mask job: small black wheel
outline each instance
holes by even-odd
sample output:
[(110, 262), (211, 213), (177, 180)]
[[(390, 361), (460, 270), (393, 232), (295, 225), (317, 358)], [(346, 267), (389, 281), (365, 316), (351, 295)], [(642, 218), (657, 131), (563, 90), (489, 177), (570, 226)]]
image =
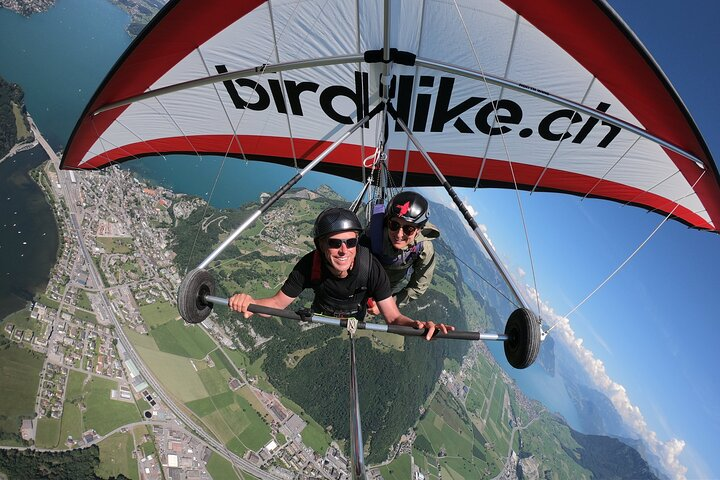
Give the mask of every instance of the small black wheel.
[(177, 302), (180, 315), (187, 323), (195, 324), (201, 322), (207, 318), (212, 310), (214, 304), (204, 301), (205, 295), (214, 295), (215, 291), (215, 282), (212, 276), (205, 269), (195, 269), (188, 273), (181, 283), (178, 291)]
[(504, 349), (506, 357), (511, 366), (517, 369), (523, 369), (528, 367), (533, 364), (539, 352), (541, 341), (541, 330), (540, 323), (535, 315), (530, 311), (524, 308), (519, 308), (510, 315), (505, 328), (505, 334), (509, 337), (504, 343)]

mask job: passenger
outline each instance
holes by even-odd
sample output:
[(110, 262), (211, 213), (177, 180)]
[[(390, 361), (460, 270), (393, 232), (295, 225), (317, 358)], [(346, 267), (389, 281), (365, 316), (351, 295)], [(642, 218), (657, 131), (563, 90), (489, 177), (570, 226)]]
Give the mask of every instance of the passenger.
[[(428, 222), (429, 214), (428, 201), (419, 193), (407, 191), (397, 194), (391, 199), (385, 212), (382, 228), (382, 245), (370, 245), (376, 238), (370, 230), (372, 225), (361, 238), (361, 245), (368, 246), (383, 266), (389, 278), (397, 306), (403, 307), (412, 301), (416, 300), (425, 293), (431, 282), (435, 267), (435, 254), (432, 241), (440, 236), (438, 228)], [(367, 311), (376, 315), (381, 312), (372, 302)], [(408, 276), (409, 280), (402, 288), (396, 290)]]
[(337, 317), (363, 319), (367, 309), (367, 300), (374, 297), (377, 310), (382, 314), (388, 324), (414, 327), (418, 329), (428, 328), (426, 339), (430, 340), (436, 329), (446, 333), (455, 329), (442, 323), (417, 321), (401, 314), (393, 298), (388, 278), (379, 262), (365, 247), (358, 245), (358, 237), (362, 227), (356, 215), (349, 210), (342, 208), (331, 208), (322, 212), (315, 221), (313, 235), (316, 248), (299, 260), (278, 292), (272, 297), (256, 299), (245, 293), (234, 294), (229, 300), (230, 309), (243, 313), (246, 319), (253, 314), (247, 310), (249, 304), (256, 304), (284, 310), (304, 289), (312, 288), (315, 294), (311, 310), (315, 313)]

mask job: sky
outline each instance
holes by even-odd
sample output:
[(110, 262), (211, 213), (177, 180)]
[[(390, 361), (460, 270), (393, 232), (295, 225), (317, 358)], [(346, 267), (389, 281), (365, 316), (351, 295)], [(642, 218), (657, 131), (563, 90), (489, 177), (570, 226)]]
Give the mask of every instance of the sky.
[[(462, 190), (462, 195), (511, 271), (532, 295), (535, 290), (534, 270), (545, 324), (560, 322), (551, 334), (567, 342), (600, 388), (611, 399), (627, 423), (661, 456), (668, 471), (676, 478), (720, 478), (720, 463), (715, 446), (720, 435), (720, 376), (715, 372), (718, 313), (714, 302), (720, 282), (720, 236), (691, 230), (676, 222), (665, 222), (639, 252), (606, 284), (576, 311), (564, 318), (638, 248), (664, 220), (662, 216), (631, 207), (552, 194), (520, 194), (532, 256), (532, 267), (519, 210), (515, 191)], [(720, 16), (720, 4), (695, 0), (683, 2), (614, 0), (609, 2), (652, 54), (686, 104), (717, 162), (720, 157), (720, 133), (716, 127), (720, 96), (713, 88), (720, 74), (720, 33), (715, 22)]]

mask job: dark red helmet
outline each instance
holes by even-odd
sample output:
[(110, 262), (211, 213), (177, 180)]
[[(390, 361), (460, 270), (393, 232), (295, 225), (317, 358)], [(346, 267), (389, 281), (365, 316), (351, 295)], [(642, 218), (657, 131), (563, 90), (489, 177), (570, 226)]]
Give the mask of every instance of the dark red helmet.
[(390, 201), (385, 215), (389, 218), (398, 217), (417, 226), (422, 226), (428, 221), (429, 215), (429, 206), (427, 200), (421, 195), (415, 192), (409, 191), (398, 193)]
[(313, 236), (315, 241), (324, 236), (335, 233), (349, 231), (362, 232), (363, 229), (357, 216), (352, 211), (345, 208), (336, 208), (327, 209), (320, 213), (315, 222), (313, 232)]

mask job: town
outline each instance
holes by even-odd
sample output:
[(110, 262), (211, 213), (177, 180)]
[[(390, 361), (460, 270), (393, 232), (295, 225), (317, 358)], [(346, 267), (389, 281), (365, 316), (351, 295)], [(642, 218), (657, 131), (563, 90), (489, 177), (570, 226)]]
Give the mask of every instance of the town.
[[(277, 393), (264, 391), (259, 379), (218, 351), (235, 351), (240, 343), (212, 315), (201, 326), (219, 356), (207, 355), (201, 360), (188, 360), (194, 371), (227, 365), (229, 375), (224, 388), (249, 396), (257, 416), (269, 425), (269, 439), (256, 448), (242, 448), (242, 456), (209, 434), (173, 395), (169, 394), (137, 352), (139, 339), (147, 338), (160, 322), (179, 318), (173, 303), (182, 275), (174, 261), (172, 223), (190, 216), (195, 210), (206, 208), (203, 200), (144, 183), (126, 170), (114, 167), (98, 172), (59, 172), (57, 156), (33, 176), (43, 188), (54, 210), (62, 240), (58, 258), (45, 292), (31, 305), (27, 320), (5, 322), (4, 334), (12, 340), (45, 355), (36, 402), (36, 419), (23, 421), (21, 437), (28, 442), (36, 441), (39, 420), (63, 418), (65, 408), (87, 408), (83, 394), (88, 379), (113, 382), (103, 392), (110, 400), (136, 406), (140, 419), (131, 415), (109, 432), (86, 430), (61, 440), (66, 449), (99, 443), (117, 431), (136, 432), (138, 424), (153, 428), (134, 434), (136, 448), (133, 453), (142, 479), (179, 478), (211, 478), (206, 466), (214, 451), (224, 457), (229, 463), (259, 478), (321, 478), (343, 480), (349, 477), (348, 460), (334, 441), (325, 451), (318, 452), (302, 441), (307, 422), (284, 405)], [(264, 227), (257, 233), (259, 239), (280, 253), (300, 255), (290, 240), (300, 236), (291, 224), (295, 214), (291, 207), (282, 207), (262, 219)], [(484, 344), (474, 346), (457, 373), (444, 372), (438, 382), (464, 404), (475, 360), (491, 356)], [(402, 436), (383, 466), (402, 455), (411, 453), (417, 435), (412, 429)], [(506, 398), (503, 408), (513, 431), (524, 428)], [(521, 408), (535, 417), (541, 412), (513, 387)], [(522, 461), (511, 451), (505, 464), (509, 479)], [(294, 199), (314, 199), (319, 194), (303, 189), (287, 194)], [(371, 468), (368, 475), (375, 480), (382, 479), (381, 466)], [(224, 220), (224, 216), (204, 220), (202, 228)], [(51, 151), (30, 120), (38, 140), (50, 155)], [(412, 477), (418, 480), (425, 478), (417, 466), (413, 466)], [(512, 385), (512, 381), (502, 372), (501, 384)], [(253, 347), (267, 340), (256, 336)]]

